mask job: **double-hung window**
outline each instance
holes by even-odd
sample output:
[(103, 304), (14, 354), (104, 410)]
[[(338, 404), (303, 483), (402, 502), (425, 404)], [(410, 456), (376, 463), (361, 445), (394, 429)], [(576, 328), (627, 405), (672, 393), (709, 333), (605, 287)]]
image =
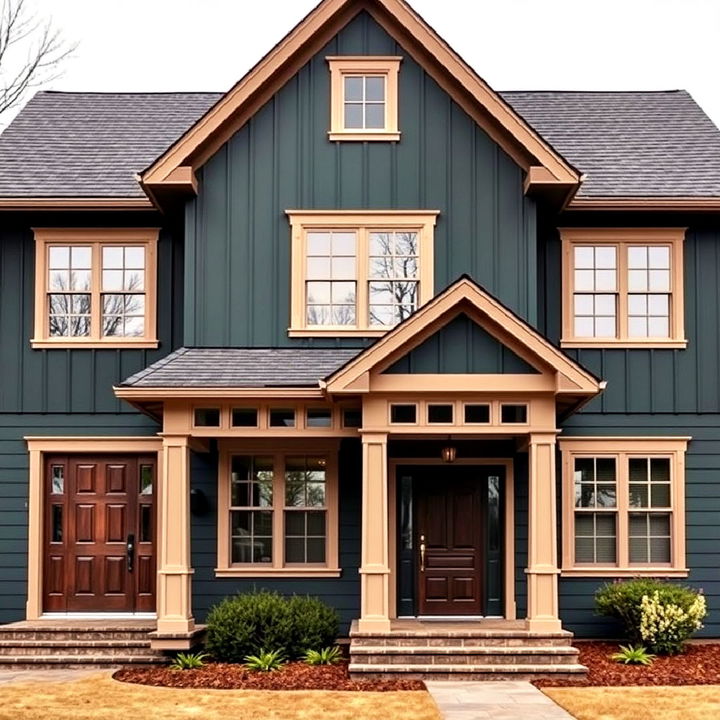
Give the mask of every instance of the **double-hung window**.
[(680, 228), (638, 229), (617, 229), (613, 228), (585, 229), (561, 229), (563, 248), (563, 346), (685, 347), (683, 307), (683, 241), (685, 229)]
[(35, 229), (36, 254), (35, 321), (33, 347), (156, 347), (156, 259), (157, 229)]
[(681, 575), (685, 573), (684, 486), (684, 456), (688, 438), (608, 438), (560, 438), (560, 445), (563, 455), (564, 518), (563, 533), (563, 573), (579, 575)]
[(433, 231), (437, 212), (363, 212), (341, 213), (329, 211), (288, 211), (292, 229), (292, 254), (291, 335), (331, 334), (336, 335), (376, 335), (381, 334), (406, 319), (421, 305), (433, 296)]

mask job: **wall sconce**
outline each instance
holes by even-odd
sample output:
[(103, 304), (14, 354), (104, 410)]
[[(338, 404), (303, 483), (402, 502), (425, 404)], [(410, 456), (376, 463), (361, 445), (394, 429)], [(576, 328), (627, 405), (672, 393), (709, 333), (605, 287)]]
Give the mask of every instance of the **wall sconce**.
[[(449, 444), (442, 448), (441, 453), (441, 457), (444, 463), (452, 463), (455, 461), (457, 453), (456, 447)], [(448, 436), (448, 442), (452, 439)]]

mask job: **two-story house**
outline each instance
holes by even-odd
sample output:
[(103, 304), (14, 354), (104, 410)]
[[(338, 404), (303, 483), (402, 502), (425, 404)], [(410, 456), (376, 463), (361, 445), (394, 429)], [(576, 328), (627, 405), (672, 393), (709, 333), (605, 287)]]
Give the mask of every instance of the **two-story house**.
[[(686, 92), (495, 92), (402, 0), (324, 0), (227, 94), (37, 93), (0, 138), (0, 622), (30, 621), (28, 628), (141, 625), (159, 650), (189, 647), (211, 604), (230, 594), (257, 587), (318, 596), (337, 608), (354, 642), (355, 671), (393, 669), (366, 651), (410, 634), (425, 638), (451, 631), (561, 645), (570, 633), (595, 637), (609, 629), (593, 612), (593, 593), (603, 581), (634, 576), (678, 578), (704, 589), (710, 609), (705, 635), (719, 634), (720, 497), (716, 473), (720, 467), (720, 133)], [(17, 649), (25, 640), (16, 632), (5, 643)], [(578, 669), (568, 649), (564, 670)]]

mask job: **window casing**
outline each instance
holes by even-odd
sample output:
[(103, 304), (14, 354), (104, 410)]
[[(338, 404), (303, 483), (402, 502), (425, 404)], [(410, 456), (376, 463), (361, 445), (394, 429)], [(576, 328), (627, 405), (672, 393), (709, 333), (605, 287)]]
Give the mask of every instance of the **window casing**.
[(561, 438), (559, 442), (563, 457), (563, 574), (582, 576), (630, 576), (634, 575), (685, 576), (684, 456), (689, 438)]
[(156, 334), (156, 252), (158, 229), (83, 229), (35, 229), (36, 255), (35, 288), (35, 324), (32, 344), (33, 348), (70, 347), (118, 347), (153, 348), (158, 346)]
[(398, 77), (401, 58), (377, 56), (334, 56), (327, 58), (331, 76), (331, 105), (330, 112), (331, 124), (329, 135), (330, 141), (397, 141), (401, 138), (398, 126)]
[(381, 335), (405, 319), (433, 296), (433, 231), (438, 211), (392, 212), (367, 212), (308, 211), (290, 210), (292, 253), (291, 336), (326, 335)]
[(305, 576), (336, 576), (340, 574), (338, 565), (337, 506), (337, 444), (311, 444), (304, 446), (290, 446), (280, 449), (267, 445), (249, 449), (222, 449), (219, 473), (218, 560), (217, 575), (258, 577), (278, 575)]
[(588, 229), (561, 229), (563, 249), (563, 323), (562, 346), (567, 347), (612, 346), (627, 347), (685, 347), (687, 343), (684, 334), (683, 271), (683, 252), (684, 228), (630, 229), (610, 228)]

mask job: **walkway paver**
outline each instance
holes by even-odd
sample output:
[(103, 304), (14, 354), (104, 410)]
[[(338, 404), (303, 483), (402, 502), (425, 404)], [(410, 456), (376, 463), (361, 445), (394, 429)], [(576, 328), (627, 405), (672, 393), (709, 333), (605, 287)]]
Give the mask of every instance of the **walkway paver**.
[(17, 683), (50, 682), (70, 682), (94, 675), (103, 674), (111, 675), (118, 668), (106, 669), (54, 669), (22, 670), (4, 669), (0, 670), (0, 686), (4, 685)]
[(572, 716), (560, 707), (529, 682), (511, 681), (494, 682), (438, 681), (426, 681), (426, 686), (436, 703), (444, 720), (574, 720)]

